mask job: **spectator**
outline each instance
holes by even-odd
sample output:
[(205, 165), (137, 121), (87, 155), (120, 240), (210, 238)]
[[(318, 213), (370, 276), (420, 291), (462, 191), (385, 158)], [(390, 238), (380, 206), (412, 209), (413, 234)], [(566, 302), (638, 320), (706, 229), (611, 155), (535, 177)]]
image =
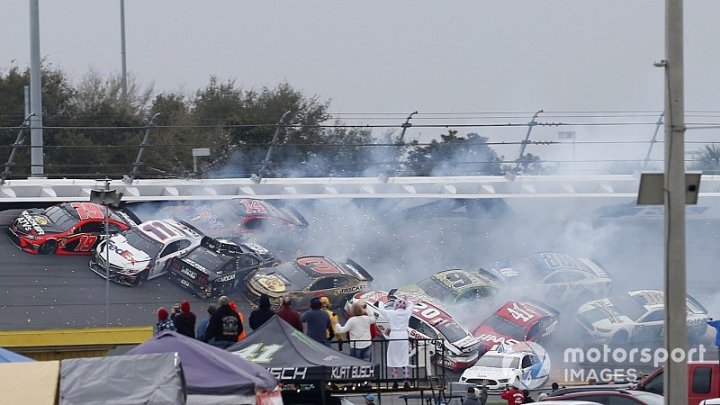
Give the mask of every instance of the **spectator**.
[(375, 399), (374, 394), (370, 393), (368, 393), (364, 395), (365, 403), (365, 405), (375, 405)]
[(186, 336), (191, 338), (195, 338), (195, 331), (196, 317), (194, 313), (190, 311), (190, 304), (188, 300), (183, 300), (179, 306), (180, 312), (173, 314), (173, 321), (178, 333)]
[[(229, 304), (233, 311), (235, 311), (238, 315), (238, 317), (240, 321), (240, 325), (244, 325), (244, 314), (238, 308), (235, 302), (230, 300)], [(243, 326), (237, 340), (240, 341), (244, 339), (247, 335), (245, 330)]]
[(330, 344), (326, 337), (326, 331), (331, 328), (330, 318), (327, 312), (323, 311), (321, 302), (319, 298), (315, 297), (310, 300), (310, 306), (311, 310), (306, 312), (301, 316), (301, 320), (303, 323), (307, 323), (307, 335), (313, 339), (329, 347), (330, 347)]
[(523, 403), (533, 403), (535, 402), (531, 396), (529, 390), (525, 389), (524, 388), (523, 393), (524, 398)]
[(164, 307), (160, 307), (157, 311), (157, 316), (158, 320), (156, 324), (156, 334), (159, 334), (165, 331), (174, 331), (176, 330), (175, 326), (173, 322), (169, 317), (169, 313)]
[(351, 309), (352, 313), (352, 317), (348, 319), (345, 325), (338, 324), (337, 319), (332, 319), (333, 325), (336, 333), (349, 333), (350, 347), (350, 356), (368, 361), (370, 361), (372, 345), (371, 339), (372, 339), (370, 326), (375, 323), (375, 318), (371, 317), (366, 314), (366, 304), (362, 299), (353, 304)]
[(464, 401), (462, 401), (463, 405), (480, 405), (481, 403), (479, 399), (479, 394), (478, 396), (479, 391), (477, 388), (473, 387), (467, 387), (466, 397)]
[(212, 316), (217, 310), (217, 306), (214, 304), (209, 304), (207, 310), (208, 316), (202, 319), (197, 326), (196, 337), (199, 340), (205, 341), (205, 336), (207, 329), (209, 321)]
[(338, 321), (338, 316), (335, 312), (331, 310), (330, 305), (330, 301), (328, 297), (324, 296), (320, 298), (322, 309), (327, 313), (331, 321), (331, 325), (330, 329), (326, 333), (326, 339), (330, 342), (335, 338), (338, 343), (338, 349), (342, 351), (343, 345), (343, 337), (341, 333), (337, 333), (335, 329), (335, 325)]
[(538, 395), (538, 400), (541, 401), (546, 398), (548, 398), (548, 394), (543, 392)]
[(221, 296), (218, 302), (219, 306), (216, 311), (212, 316), (209, 321), (204, 341), (208, 342), (216, 346), (224, 349), (238, 341), (238, 337), (243, 330), (243, 326), (237, 311), (233, 310), (230, 305), (230, 299), (226, 296)]
[(292, 301), (290, 297), (283, 297), (281, 308), (278, 310), (277, 315), (291, 325), (301, 332), (304, 332), (303, 324), (302, 323), (300, 313), (296, 311), (292, 308)]
[(553, 382), (551, 385), (551, 394), (558, 390), (559, 388), (559, 386), (557, 382)]
[(486, 405), (488, 399), (488, 395), (487, 380), (482, 380), (479, 390), (478, 398), (480, 405)]
[[(378, 309), (383, 318), (387, 320), (390, 331), (389, 340), (387, 351), (387, 366), (391, 368), (391, 378), (398, 379), (398, 371), (402, 368), (405, 381), (404, 388), (410, 388), (409, 379), (409, 341), (408, 328), (410, 318), (413, 312), (414, 304), (412, 301), (407, 301), (403, 298), (396, 298), (392, 309), (385, 308), (382, 304), (378, 305)], [(397, 382), (393, 384), (393, 388), (397, 388)]]
[(252, 330), (256, 330), (257, 329), (275, 315), (275, 312), (271, 309), (270, 298), (267, 294), (262, 294), (258, 301), (258, 308), (251, 312), (249, 319), (249, 325)]
[(517, 387), (513, 386), (511, 387), (506, 387), (501, 393), (501, 398), (506, 400), (508, 405), (515, 405), (524, 403), (525, 398), (523, 392)]

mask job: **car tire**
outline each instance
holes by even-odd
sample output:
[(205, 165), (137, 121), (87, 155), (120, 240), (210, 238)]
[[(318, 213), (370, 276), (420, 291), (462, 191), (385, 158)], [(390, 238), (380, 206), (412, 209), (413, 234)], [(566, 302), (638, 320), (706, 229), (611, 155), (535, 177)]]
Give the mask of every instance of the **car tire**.
[(136, 279), (134, 284), (135, 286), (139, 286), (143, 284), (148, 279), (148, 275), (149, 271), (148, 270), (144, 270), (144, 271), (140, 273)]
[(57, 241), (53, 240), (49, 240), (46, 242), (42, 244), (39, 250), (39, 254), (44, 254), (48, 255), (55, 254), (57, 249)]
[(615, 333), (611, 338), (609, 342), (611, 346), (621, 346), (627, 343), (628, 338), (628, 334), (626, 331), (622, 330)]

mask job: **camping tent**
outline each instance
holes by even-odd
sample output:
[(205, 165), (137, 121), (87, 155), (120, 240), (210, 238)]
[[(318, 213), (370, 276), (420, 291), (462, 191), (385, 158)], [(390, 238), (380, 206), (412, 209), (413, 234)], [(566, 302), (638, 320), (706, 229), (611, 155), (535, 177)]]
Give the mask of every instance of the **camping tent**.
[(121, 403), (125, 404), (185, 404), (186, 398), (183, 373), (178, 353), (161, 353), (159, 354), (150, 354), (93, 358), (83, 358), (63, 360), (61, 364), (60, 377), (60, 405)]
[(373, 379), (374, 373), (374, 367), (371, 363), (352, 357), (321, 344), (302, 333), (277, 316), (274, 316), (259, 328), (249, 335), (245, 339), (226, 349), (254, 363), (260, 364), (267, 368), (282, 382), (306, 382), (310, 381), (321, 382), (332, 380), (337, 381), (368, 381)]
[(187, 385), (187, 404), (224, 404), (228, 403), (241, 404), (256, 404), (256, 390), (262, 390), (273, 391), (277, 386), (277, 380), (266, 370), (230, 353), (197, 340), (172, 332), (165, 332), (152, 338), (129, 351), (128, 354), (137, 354), (178, 352), (182, 363)]
[(2, 395), (0, 402), (10, 404), (56, 405), (57, 401), (57, 392), (60, 362), (58, 361), (40, 361), (38, 362), (29, 362), (7, 363), (0, 364), (0, 391)]
[(32, 359), (24, 356), (9, 350), (0, 347), (0, 363), (28, 362), (35, 361)]

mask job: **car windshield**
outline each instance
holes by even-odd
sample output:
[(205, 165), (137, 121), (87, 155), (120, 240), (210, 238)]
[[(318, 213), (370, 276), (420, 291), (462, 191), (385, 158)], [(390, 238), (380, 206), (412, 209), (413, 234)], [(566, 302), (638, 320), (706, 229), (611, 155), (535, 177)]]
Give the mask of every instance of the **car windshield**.
[(518, 369), (519, 367), (520, 358), (516, 357), (502, 356), (501, 355), (485, 354), (475, 363), (475, 366), (479, 366), (497, 368), (507, 368)]
[(454, 294), (452, 290), (438, 281), (434, 277), (430, 277), (423, 280), (418, 283), (419, 288), (423, 290), (427, 295), (438, 300), (445, 300), (452, 297)]
[(128, 243), (135, 248), (148, 254), (151, 258), (155, 258), (159, 254), (163, 247), (163, 245), (149, 237), (137, 228), (133, 228), (125, 233), (124, 236)]
[(307, 273), (300, 267), (296, 261), (293, 261), (292, 264), (287, 263), (267, 270), (268, 274), (276, 273), (287, 279), (292, 287), (296, 289), (301, 290), (310, 284), (313, 279), (307, 275)]
[(457, 322), (451, 320), (436, 326), (445, 339), (452, 343), (464, 338), (468, 336), (466, 330), (461, 327)]
[(201, 247), (193, 250), (186, 258), (206, 268), (210, 271), (216, 271), (222, 268), (231, 258), (227, 256), (221, 255), (213, 251), (203, 247)]
[(631, 320), (636, 321), (645, 314), (645, 309), (629, 296), (630, 295), (624, 294), (626, 295), (621, 295), (612, 299), (612, 303), (618, 310), (620, 314), (628, 316)]
[(520, 326), (512, 323), (506, 319), (502, 317), (497, 314), (494, 314), (484, 322), (484, 325), (488, 326), (493, 329), (496, 333), (504, 336), (508, 336), (516, 340), (520, 341), (525, 340), (525, 330)]
[(77, 224), (78, 220), (65, 208), (61, 206), (53, 206), (46, 209), (45, 214), (52, 223), (58, 227), (64, 230), (69, 230), (73, 226)]

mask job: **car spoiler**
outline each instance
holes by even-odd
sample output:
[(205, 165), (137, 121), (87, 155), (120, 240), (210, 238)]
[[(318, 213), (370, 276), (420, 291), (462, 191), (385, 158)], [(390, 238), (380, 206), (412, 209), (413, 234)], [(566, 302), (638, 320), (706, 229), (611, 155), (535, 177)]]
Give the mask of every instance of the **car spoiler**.
[(543, 312), (547, 312), (557, 318), (558, 318), (560, 314), (558, 310), (546, 304), (540, 302), (534, 299), (528, 297), (524, 297), (521, 299), (517, 300), (518, 302), (525, 303)]
[(373, 281), (374, 279), (365, 269), (356, 262), (354, 260), (347, 258), (347, 262), (357, 270), (363, 278), (364, 280), (369, 281)]
[(706, 308), (696, 299), (693, 297), (689, 295), (687, 295), (687, 299), (694, 305), (698, 307), (702, 312), (699, 313), (703, 313), (708, 314), (708, 312)]
[(131, 221), (131, 226), (136, 226), (140, 224), (142, 222), (138, 216), (133, 212), (125, 207), (120, 208), (115, 210), (118, 215), (122, 216), (127, 220)]

